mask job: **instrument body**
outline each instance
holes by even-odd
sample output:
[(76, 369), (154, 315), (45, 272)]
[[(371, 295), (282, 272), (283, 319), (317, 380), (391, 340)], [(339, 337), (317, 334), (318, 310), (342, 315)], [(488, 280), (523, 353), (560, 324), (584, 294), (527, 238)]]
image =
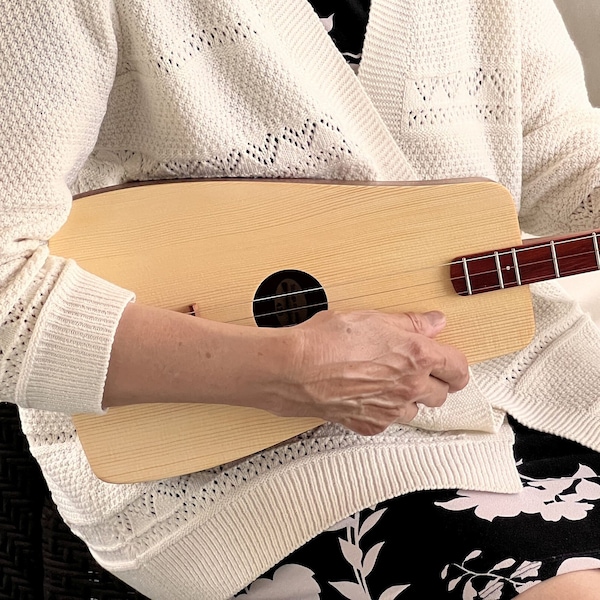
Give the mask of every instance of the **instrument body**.
[[(260, 311), (272, 313), (281, 290), (294, 290), (294, 303), (284, 302), (284, 316), (275, 317), (285, 326), (308, 317), (312, 303), (340, 311), (371, 309), (393, 312), (443, 310), (449, 323), (438, 339), (461, 349), (473, 363), (523, 348), (533, 337), (534, 324), (530, 293), (526, 285), (467, 297), (457, 294), (452, 285), (450, 263), (457, 257), (484, 252), (493, 248), (520, 247), (522, 242), (512, 197), (503, 186), (486, 180), (405, 184), (365, 184), (271, 180), (200, 180), (126, 186), (76, 198), (69, 221), (50, 242), (52, 253), (76, 259), (83, 268), (136, 293), (138, 302), (185, 313), (196, 303), (203, 318), (256, 327)], [(208, 468), (247, 456), (290, 438), (320, 424), (316, 419), (281, 418), (257, 409), (199, 404), (149, 404), (110, 408), (106, 416), (76, 415), (74, 422), (92, 468), (101, 479), (116, 483), (158, 479)], [(316, 303), (310, 294), (315, 280), (321, 291)], [(311, 277), (306, 283), (299, 281), (304, 273)], [(256, 298), (264, 283), (265, 294)]]

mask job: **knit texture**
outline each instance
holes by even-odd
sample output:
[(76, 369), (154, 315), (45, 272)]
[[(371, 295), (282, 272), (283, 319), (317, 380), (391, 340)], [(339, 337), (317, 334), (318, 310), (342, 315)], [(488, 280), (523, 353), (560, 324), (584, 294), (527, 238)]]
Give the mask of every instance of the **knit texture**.
[(579, 60), (551, 0), (373, 0), (358, 77), (345, 62), (305, 0), (175, 0), (167, 5), (156, 0), (64, 0), (56, 4), (35, 0), (0, 5), (0, 105), (0, 198), (2, 221), (0, 232), (0, 398), (19, 404), (24, 431), (66, 523), (86, 541), (98, 562), (151, 598), (227, 599), (298, 546), (345, 516), (389, 497), (420, 489), (448, 487), (514, 492), (521, 486), (511, 454), (512, 432), (503, 419), (507, 411), (529, 425), (600, 449), (597, 390), (600, 382), (600, 337), (596, 328), (571, 301), (548, 284), (533, 290), (538, 332), (528, 349), (473, 367), (473, 382), (439, 411), (423, 411), (413, 427), (395, 426), (379, 436), (364, 438), (330, 424), (238, 463), (165, 481), (131, 485), (110, 485), (93, 476), (68, 414), (99, 411), (112, 339), (121, 314), (133, 295), (48, 252), (46, 242), (68, 218), (72, 193), (138, 180), (192, 177), (288, 177), (392, 181), (480, 176), (503, 183), (515, 197), (524, 231), (535, 234), (600, 227), (599, 168), (600, 118), (587, 102)]

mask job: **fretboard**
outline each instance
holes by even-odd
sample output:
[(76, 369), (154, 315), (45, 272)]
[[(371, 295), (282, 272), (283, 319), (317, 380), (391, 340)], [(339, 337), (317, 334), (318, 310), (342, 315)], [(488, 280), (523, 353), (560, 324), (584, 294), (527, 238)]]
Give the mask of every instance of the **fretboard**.
[(451, 264), (451, 277), (454, 290), (461, 295), (470, 295), (560, 278), (593, 271), (600, 270), (600, 230), (536, 243), (534, 239), (531, 244), (481, 253), (457, 258)]

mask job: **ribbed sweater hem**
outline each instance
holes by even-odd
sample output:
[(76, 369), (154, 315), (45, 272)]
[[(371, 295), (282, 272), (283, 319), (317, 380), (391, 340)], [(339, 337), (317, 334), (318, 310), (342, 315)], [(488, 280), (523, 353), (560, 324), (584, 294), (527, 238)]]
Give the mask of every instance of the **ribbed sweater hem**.
[[(506, 423), (498, 434), (471, 434), (462, 440), (438, 440), (435, 445), (401, 446), (386, 443), (351, 448), (322, 457), (311, 456), (306, 460), (283, 466), (235, 498), (204, 523), (192, 522), (175, 530), (159, 549), (154, 547), (130, 560), (125, 559), (116, 551), (92, 552), (99, 563), (150, 597), (160, 599), (225, 599), (240, 590), (294, 550), (347, 515), (390, 498), (419, 490), (464, 488), (503, 493), (517, 493), (522, 489), (512, 452), (513, 433)], [(180, 581), (179, 590), (162, 589), (162, 581)], [(265, 514), (270, 515), (268, 520), (261, 519)], [(403, 464), (408, 468), (393, 468)]]

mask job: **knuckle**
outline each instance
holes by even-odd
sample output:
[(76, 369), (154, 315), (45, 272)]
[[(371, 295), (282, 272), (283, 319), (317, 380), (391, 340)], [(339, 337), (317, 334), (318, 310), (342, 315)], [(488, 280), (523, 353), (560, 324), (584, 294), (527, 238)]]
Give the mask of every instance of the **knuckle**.
[(430, 366), (431, 360), (429, 353), (426, 348), (425, 345), (421, 339), (416, 338), (409, 341), (406, 348), (411, 365), (413, 369), (418, 371), (426, 369)]
[(426, 384), (422, 377), (413, 377), (409, 382), (406, 392), (406, 400), (413, 402), (418, 401), (423, 398), (426, 394)]

